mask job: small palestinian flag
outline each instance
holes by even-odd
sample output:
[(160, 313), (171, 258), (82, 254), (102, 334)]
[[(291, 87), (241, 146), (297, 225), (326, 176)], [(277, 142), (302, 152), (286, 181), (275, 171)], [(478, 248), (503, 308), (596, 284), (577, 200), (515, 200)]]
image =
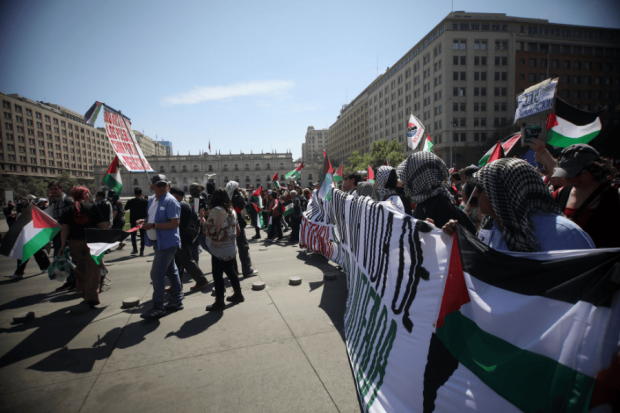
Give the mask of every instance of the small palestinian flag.
[(296, 169), (286, 174), (285, 179), (291, 179), (296, 180), (300, 179), (302, 170), (303, 170), (305, 166), (302, 162)]
[(61, 231), (61, 225), (55, 220), (35, 206), (30, 203), (23, 211), (8, 231), (3, 237), (0, 247), (0, 254), (16, 259), (25, 261), (51, 241)]
[(294, 205), (292, 201), (290, 200), (288, 201), (287, 201), (282, 204), (284, 211), (283, 215), (286, 216), (287, 216), (291, 215), (294, 211)]
[(102, 182), (112, 190), (119, 194), (122, 188), (122, 182), (120, 173), (120, 169), (118, 165), (118, 156), (116, 156), (112, 162), (105, 175)]
[(426, 133), (426, 138), (424, 141), (424, 146), (423, 151), (429, 152), (433, 152), (433, 149), (434, 145), (429, 135), (427, 134)]
[(343, 173), (344, 175), (343, 169), (343, 165), (341, 164), (338, 169), (333, 176), (333, 179), (336, 184), (340, 183), (339, 182), (343, 181)]
[(256, 204), (252, 203), (251, 205), (253, 206), (257, 213), (257, 217), (256, 228), (263, 229), (265, 229), (265, 227), (262, 210)]
[(574, 107), (556, 97), (556, 111), (548, 116), (547, 123), (547, 143), (552, 146), (561, 147), (567, 147), (574, 144), (585, 144), (589, 142), (593, 139), (600, 133), (602, 126), (600, 119), (601, 112), (587, 112)]
[(139, 227), (135, 227), (127, 231), (124, 231), (120, 229), (103, 229), (85, 228), (85, 239), (90, 250), (91, 256), (95, 262), (99, 265), (106, 251), (118, 245), (133, 232), (139, 229)]
[(267, 228), (267, 233), (270, 233), (272, 228), (272, 218), (270, 215)]
[(276, 172), (274, 176), (272, 178), (271, 185), (272, 185), (274, 189), (280, 190), (281, 188), (281, 187), (278, 181), (278, 172)]
[(262, 192), (262, 187), (260, 186), (251, 194), (250, 199), (251, 203), (252, 203), (258, 206), (258, 208), (262, 209), (263, 207), (261, 194)]
[(552, 411), (585, 412), (602, 402), (599, 397), (605, 384), (600, 373), (610, 365), (614, 347), (606, 345), (608, 338), (617, 343), (617, 328), (609, 329), (618, 313), (617, 295), (618, 285), (613, 282), (619, 262), (618, 250), (598, 250), (585, 257), (574, 251), (568, 251), (559, 256), (529, 254), (527, 258), (511, 255), (489, 248), (459, 225), (452, 246), (449, 266), (435, 331), (430, 339), (423, 393), (425, 410), (432, 411), (442, 392), (441, 387), (454, 389), (463, 386), (478, 400), (493, 400), (495, 411), (548, 412)]
[[(508, 139), (501, 145), (503, 149), (504, 155), (508, 153), (521, 138), (521, 134), (518, 133), (508, 138)], [(481, 167), (487, 164), (497, 146), (498, 145), (494, 145), (494, 146), (490, 148), (480, 160), (477, 166)]]
[(373, 182), (375, 181), (375, 177), (373, 169), (372, 169), (369, 164), (368, 169), (367, 182)]
[(84, 116), (85, 122), (86, 123), (92, 126), (93, 126), (103, 105), (101, 102), (96, 101), (89, 109)]
[(326, 155), (325, 158), (323, 172), (323, 180), (320, 188), (318, 194), (319, 197), (328, 201), (331, 199), (331, 188), (334, 187), (334, 181), (333, 176), (334, 172), (328, 157)]
[(498, 142), (494, 147), (492, 152), (487, 162), (487, 164), (491, 163), (497, 160), (505, 157), (505, 154), (503, 148), (501, 144), (501, 141), (498, 141)]

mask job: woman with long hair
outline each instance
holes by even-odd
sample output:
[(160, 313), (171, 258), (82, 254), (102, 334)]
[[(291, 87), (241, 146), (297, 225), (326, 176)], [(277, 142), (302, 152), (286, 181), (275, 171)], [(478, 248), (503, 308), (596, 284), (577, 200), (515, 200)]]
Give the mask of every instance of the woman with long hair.
[(234, 263), (236, 259), (236, 238), (239, 232), (236, 215), (229, 197), (226, 191), (220, 188), (214, 191), (210, 197), (210, 210), (208, 216), (204, 209), (200, 211), (201, 224), (208, 243), (212, 258), (212, 271), (215, 289), (215, 302), (207, 307), (206, 311), (222, 311), (226, 306), (224, 301), (225, 287), (223, 277), (224, 272), (228, 276), (234, 291), (233, 295), (228, 297), (226, 301), (235, 302), (244, 302), (238, 277), (234, 269)]

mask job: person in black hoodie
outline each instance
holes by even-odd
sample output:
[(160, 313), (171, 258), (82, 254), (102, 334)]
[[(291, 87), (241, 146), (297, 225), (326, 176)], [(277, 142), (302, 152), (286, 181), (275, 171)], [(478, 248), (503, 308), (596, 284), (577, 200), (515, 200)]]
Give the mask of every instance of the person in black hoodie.
[(238, 223), (240, 230), (237, 236), (236, 241), (242, 268), (242, 273), (244, 277), (249, 277), (258, 275), (258, 271), (252, 268), (252, 264), (249, 252), (249, 245), (245, 233), (245, 228), (247, 224), (241, 215), (246, 206), (246, 201), (238, 189), (239, 185), (236, 181), (229, 181), (227, 184), (225, 189), (232, 201), (232, 205), (238, 217)]
[[(128, 200), (125, 206), (125, 210), (130, 210), (130, 227), (135, 228), (137, 219), (146, 219), (147, 216), (148, 200), (142, 197), (142, 188), (135, 188), (134, 191), (135, 198)], [(146, 231), (142, 229), (139, 230), (141, 239), (140, 244), (140, 256), (144, 256), (145, 241)], [(131, 233), (131, 240), (133, 248), (131, 254), (133, 255), (138, 254), (137, 245), (137, 231)]]

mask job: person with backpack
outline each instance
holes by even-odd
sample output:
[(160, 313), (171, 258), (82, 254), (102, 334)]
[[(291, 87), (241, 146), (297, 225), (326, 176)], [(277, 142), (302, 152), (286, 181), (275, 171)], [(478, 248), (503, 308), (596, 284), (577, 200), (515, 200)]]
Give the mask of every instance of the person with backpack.
[(193, 213), (189, 204), (184, 201), (185, 193), (180, 188), (172, 187), (169, 192), (179, 203), (181, 208), (179, 230), (181, 242), (181, 248), (176, 251), (175, 258), (175, 262), (179, 272), (179, 276), (182, 282), (183, 272), (185, 268), (195, 282), (194, 286), (190, 287), (190, 291), (198, 291), (206, 286), (208, 282), (202, 271), (196, 262), (191, 257), (191, 246), (197, 238), (201, 230), (199, 218)]
[[(238, 250), (239, 260), (241, 261), (242, 271), (242, 275), (246, 278), (258, 275), (258, 271), (252, 268), (252, 263), (249, 251), (249, 244), (246, 237), (245, 228), (248, 225), (241, 215), (246, 206), (246, 199), (240, 191), (239, 184), (235, 181), (229, 181), (227, 184), (225, 189), (231, 200), (233, 208), (237, 214), (239, 229), (239, 233), (236, 238), (236, 242)], [(235, 270), (238, 272), (235, 259)]]

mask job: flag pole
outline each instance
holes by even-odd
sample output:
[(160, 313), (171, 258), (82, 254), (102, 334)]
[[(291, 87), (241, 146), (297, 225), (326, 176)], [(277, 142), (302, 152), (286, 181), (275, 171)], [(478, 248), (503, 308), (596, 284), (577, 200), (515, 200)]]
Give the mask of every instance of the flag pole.
[[(150, 178), (146, 167), (144, 164), (144, 162), (140, 156), (140, 152), (139, 152), (134, 139), (132, 138), (132, 142), (135, 150), (138, 155), (138, 157), (140, 160), (147, 178), (147, 184), (150, 184)], [(119, 114), (121, 115), (121, 118), (130, 138), (133, 137), (125, 121), (123, 116), (122, 111), (119, 110)]]

